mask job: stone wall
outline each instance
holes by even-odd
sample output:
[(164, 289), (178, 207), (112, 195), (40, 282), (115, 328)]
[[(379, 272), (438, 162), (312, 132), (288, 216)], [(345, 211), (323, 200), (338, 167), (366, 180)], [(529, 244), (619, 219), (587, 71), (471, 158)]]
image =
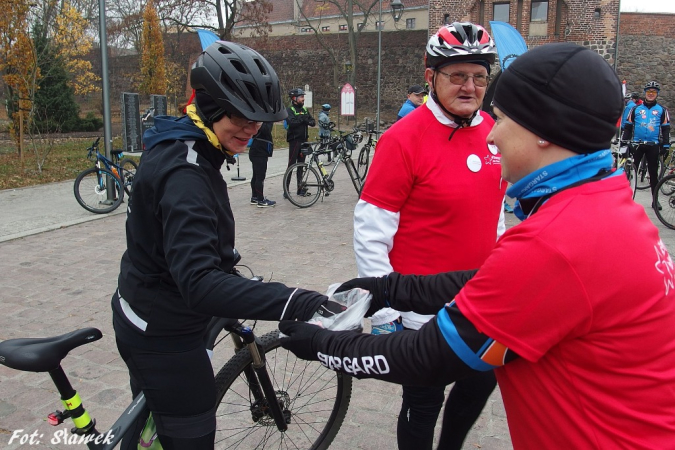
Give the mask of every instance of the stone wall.
[[(318, 106), (324, 103), (331, 103), (334, 112), (339, 111), (340, 98), (339, 90), (348, 80), (343, 63), (347, 58), (347, 36), (343, 34), (327, 35), (327, 43), (337, 54), (338, 67), (334, 74), (334, 66), (327, 51), (319, 46), (314, 36), (291, 36), (270, 38), (266, 42), (242, 39), (241, 42), (254, 48), (266, 57), (278, 73), (284, 91), (308, 85), (312, 91), (315, 114)], [(380, 102), (381, 120), (393, 121), (401, 105), (406, 100), (407, 88), (412, 84), (424, 84), (424, 55), (427, 38), (427, 30), (382, 32), (381, 89)], [(377, 90), (378, 33), (362, 33), (358, 42), (359, 54), (354, 85), (356, 92), (357, 119), (360, 123), (365, 116), (375, 118)], [(337, 120), (337, 113), (332, 117)]]
[(619, 51), (617, 73), (622, 80), (626, 80), (627, 92), (637, 92), (643, 95), (643, 87), (646, 82), (653, 80), (658, 81), (662, 86), (659, 97), (659, 102), (671, 110), (675, 109), (675, 14), (622, 13), (620, 18)]

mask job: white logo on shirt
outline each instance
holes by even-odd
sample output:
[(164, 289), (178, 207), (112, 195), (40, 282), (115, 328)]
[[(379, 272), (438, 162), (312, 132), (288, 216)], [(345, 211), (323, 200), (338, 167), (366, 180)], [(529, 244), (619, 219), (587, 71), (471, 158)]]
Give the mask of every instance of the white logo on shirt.
[(670, 290), (675, 288), (675, 271), (673, 262), (664, 243), (660, 239), (658, 243), (655, 247), (657, 257), (657, 262), (655, 263), (655, 267), (658, 272), (663, 275), (664, 279), (665, 293), (667, 296)]

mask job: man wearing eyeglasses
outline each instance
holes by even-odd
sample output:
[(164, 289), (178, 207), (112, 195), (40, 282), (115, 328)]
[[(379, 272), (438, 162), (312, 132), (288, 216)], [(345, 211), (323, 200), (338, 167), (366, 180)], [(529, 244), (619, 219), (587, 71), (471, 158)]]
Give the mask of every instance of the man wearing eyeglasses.
[[(658, 180), (658, 165), (659, 153), (667, 154), (670, 144), (670, 127), (669, 114), (667, 108), (657, 103), (657, 99), (660, 89), (660, 84), (656, 81), (650, 81), (644, 85), (645, 98), (644, 103), (632, 109), (627, 118), (621, 140), (628, 141), (641, 141), (646, 143), (637, 145), (632, 149), (636, 167), (646, 154), (647, 166), (651, 191), (653, 196)], [(661, 210), (662, 206), (657, 202), (653, 202), (652, 207)]]
[[(428, 100), (386, 131), (381, 138), (354, 214), (354, 243), (359, 277), (384, 276), (393, 271), (405, 274), (425, 275), (454, 270), (467, 270), (480, 267), (505, 229), (502, 205), (506, 184), (501, 180), (500, 159), (496, 149), (487, 148), (486, 139), (495, 121), (480, 110), (489, 80), (490, 67), (495, 61), (496, 48), (485, 28), (469, 23), (454, 23), (440, 28), (427, 44), (425, 79), (429, 87)], [(485, 372), (455, 383), (447, 402), (438, 449), (459, 449), (494, 388), (496, 381), (492, 372)], [(445, 399), (443, 387), (403, 386), (403, 400), (397, 427), (398, 449), (428, 450), (432, 448), (435, 424)], [(397, 331), (403, 328), (417, 330), (433, 317), (407, 312), (402, 313), (389, 308), (378, 311), (372, 318), (372, 334), (383, 334)]]

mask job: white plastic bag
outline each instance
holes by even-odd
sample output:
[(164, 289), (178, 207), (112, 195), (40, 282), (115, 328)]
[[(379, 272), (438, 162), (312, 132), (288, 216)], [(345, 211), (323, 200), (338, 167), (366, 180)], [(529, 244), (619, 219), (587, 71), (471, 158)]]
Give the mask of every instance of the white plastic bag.
[[(346, 311), (327, 318), (317, 314), (306, 322), (331, 330), (336, 331), (352, 330), (359, 331), (363, 330), (365, 315), (369, 308), (372, 299), (372, 295), (369, 291), (357, 288), (335, 294), (335, 292), (342, 283), (337, 283), (329, 286), (328, 290), (326, 294), (330, 300), (341, 304), (347, 307)], [(281, 331), (278, 337), (286, 337)]]
[(372, 297), (369, 291), (357, 288), (338, 293), (334, 293), (341, 284), (340, 282), (329, 286), (328, 290), (326, 294), (330, 300), (338, 303), (348, 308), (343, 312), (330, 317), (324, 317), (317, 314), (306, 323), (315, 324), (332, 331), (353, 330), (361, 331), (364, 325), (363, 319), (370, 305)]

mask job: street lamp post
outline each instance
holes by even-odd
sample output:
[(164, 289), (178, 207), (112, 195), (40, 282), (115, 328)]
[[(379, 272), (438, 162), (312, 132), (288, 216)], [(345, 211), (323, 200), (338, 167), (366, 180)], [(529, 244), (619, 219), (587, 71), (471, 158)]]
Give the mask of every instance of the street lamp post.
[[(383, 26), (382, 19), (382, 0), (379, 0), (378, 38), (378, 55), (377, 78), (377, 94), (376, 117), (376, 131), (379, 132), (380, 124), (380, 110), (381, 88), (381, 62), (382, 30)], [(399, 21), (403, 12), (404, 6), (401, 0), (392, 0), (390, 4), (392, 16), (395, 22)]]

